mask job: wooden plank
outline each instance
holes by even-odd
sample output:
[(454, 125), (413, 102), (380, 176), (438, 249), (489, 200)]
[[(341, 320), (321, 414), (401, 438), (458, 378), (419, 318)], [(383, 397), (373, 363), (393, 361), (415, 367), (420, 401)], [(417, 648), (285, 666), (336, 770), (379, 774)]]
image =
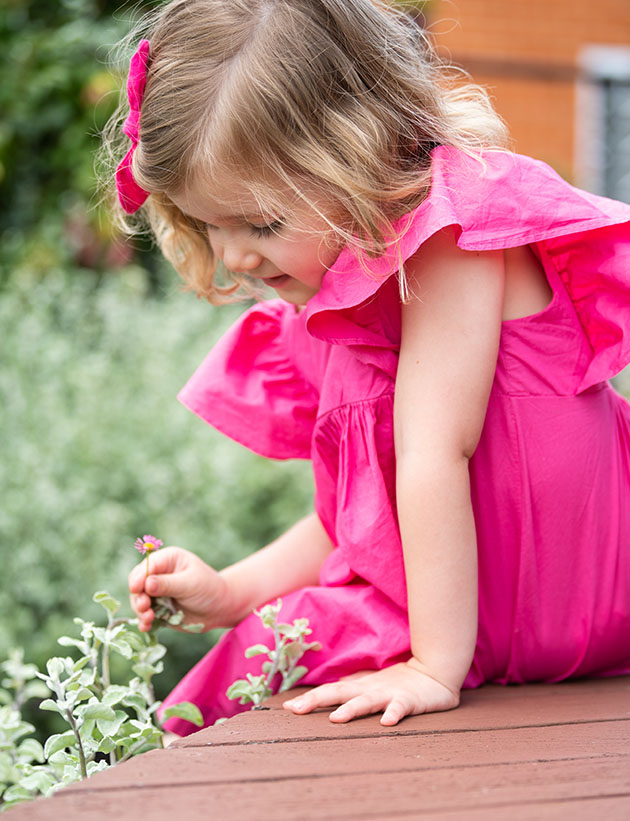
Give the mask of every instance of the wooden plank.
[[(408, 717), (395, 728), (396, 735), (462, 731), (474, 729), (491, 729), (542, 726), (630, 718), (630, 676), (607, 679), (509, 687), (488, 686), (472, 691), (464, 691), (460, 707), (453, 711)], [(372, 716), (344, 724), (334, 724), (328, 720), (328, 710), (305, 716), (296, 716), (278, 707), (285, 698), (276, 696), (268, 702), (272, 710), (241, 713), (224, 724), (202, 730), (174, 743), (178, 746), (205, 746), (209, 744), (239, 744), (273, 738), (277, 740), (358, 737), (392, 734), (392, 729), (381, 726), (378, 716)], [(254, 722), (251, 718), (252, 714), (258, 716)]]
[[(599, 821), (604, 818), (608, 821), (627, 821), (630, 816), (630, 797), (612, 797), (569, 801), (554, 801), (542, 803), (538, 802), (518, 805), (506, 804), (480, 809), (437, 810), (421, 816), (425, 818), (435, 818), (441, 821), (502, 821), (508, 818), (512, 821), (570, 821)], [(400, 813), (395, 817), (400, 819), (419, 817), (416, 809)], [(369, 815), (370, 821), (392, 821), (392, 814), (384, 815)], [(329, 817), (329, 821), (339, 821), (340, 816), (334, 815)]]
[(230, 821), (259, 817), (262, 807), (276, 818), (387, 818), (419, 816), (483, 818), (598, 818), (603, 811), (613, 821), (630, 799), (630, 761), (627, 738), (630, 715), (630, 677), (618, 679), (508, 688), (489, 687), (466, 693), (463, 707), (452, 712), (409, 718), (396, 728), (383, 728), (375, 716), (345, 725), (333, 725), (324, 713), (298, 717), (281, 709), (277, 697), (266, 711), (244, 713), (221, 726), (205, 730), (169, 749), (150, 753), (58, 793), (55, 797), (22, 805), (10, 812), (14, 821), (37, 821), (59, 816), (71, 821), (88, 821), (118, 816), (118, 821), (135, 821), (139, 813), (160, 821), (178, 813), (185, 819), (225, 818)]
[(98, 774), (86, 781), (71, 785), (66, 790), (114, 790), (135, 787), (257, 781), (278, 778), (301, 778), (305, 776), (355, 775), (361, 777), (392, 772), (456, 769), (493, 764), (547, 762), (555, 760), (593, 759), (617, 756), (620, 768), (626, 766), (630, 773), (630, 720), (621, 722), (548, 727), (542, 732), (537, 728), (479, 731), (464, 733), (440, 733), (429, 736), (385, 736), (357, 739), (331, 739), (311, 741), (259, 743), (221, 747), (178, 748), (152, 752), (134, 759), (124, 766)]
[[(217, 785), (210, 783), (192, 785), (121, 789), (102, 793), (83, 790), (62, 792), (50, 801), (36, 801), (24, 810), (16, 809), (11, 821), (47, 821), (52, 817), (98, 821), (114, 817), (119, 821), (137, 821), (137, 817), (150, 817), (152, 821), (170, 821), (177, 816), (193, 821), (197, 819), (255, 819), (263, 813), (277, 820), (386, 817), (390, 818), (438, 814), (448, 810), (466, 819), (474, 809), (537, 805), (560, 801), (577, 808), (580, 802), (595, 798), (627, 799), (630, 795), (630, 770), (626, 762), (622, 768), (617, 758), (610, 758), (470, 767), (461, 770), (443, 769), (414, 772), (383, 773), (380, 777), (348, 775), (325, 777), (277, 778), (254, 782)], [(572, 810), (569, 818), (580, 817)]]

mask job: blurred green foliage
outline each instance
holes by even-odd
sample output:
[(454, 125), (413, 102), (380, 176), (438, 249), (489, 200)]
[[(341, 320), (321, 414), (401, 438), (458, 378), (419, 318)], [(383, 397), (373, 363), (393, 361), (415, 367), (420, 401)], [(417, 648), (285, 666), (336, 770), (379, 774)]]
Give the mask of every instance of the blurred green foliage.
[[(57, 652), (56, 638), (67, 631), (77, 610), (89, 617), (93, 590), (105, 587), (126, 601), (126, 576), (138, 557), (132, 546), (136, 536), (153, 532), (165, 541), (191, 548), (219, 567), (264, 544), (308, 510), (312, 492), (306, 464), (269, 463), (218, 435), (176, 403), (175, 395), (220, 332), (242, 308), (216, 310), (177, 290), (175, 275), (146, 242), (125, 243), (113, 235), (106, 210), (98, 205), (94, 161), (100, 130), (117, 105), (121, 81), (108, 68), (109, 53), (137, 16), (157, 2), (96, 0), (4, 0), (0, 5), (0, 370), (0, 553), (3, 583), (0, 587), (0, 660), (13, 645), (24, 645), (26, 659), (40, 665)], [(160, 682), (165, 693), (211, 644), (212, 637), (173, 633), (163, 635), (169, 646), (169, 664)]]
[(51, 267), (86, 267), (103, 271), (126, 264), (133, 254), (132, 248), (113, 237), (107, 210), (97, 206), (94, 155), (99, 143), (99, 132), (116, 107), (121, 80), (107, 66), (112, 47), (128, 31), (131, 19), (156, 3), (124, 3), (111, 0), (4, 0), (0, 7), (0, 230), (1, 234), (0, 285), (6, 287), (25, 271), (44, 277)]
[[(128, 268), (125, 273), (100, 282), (85, 273), (81, 278), (53, 272), (35, 287), (23, 282), (0, 295), (0, 326), (10, 345), (4, 347), (0, 379), (3, 457), (0, 461), (0, 536), (3, 582), (0, 592), (0, 658), (15, 644), (26, 647), (26, 660), (42, 665), (55, 651), (55, 639), (66, 631), (77, 609), (91, 617), (88, 608), (94, 589), (104, 588), (126, 601), (126, 576), (139, 557), (133, 547), (136, 536), (151, 532), (166, 542), (193, 549), (218, 568), (260, 547), (308, 511), (312, 491), (306, 463), (276, 463), (256, 456), (208, 427), (176, 401), (174, 397), (224, 326), (234, 319), (234, 309), (216, 309), (177, 291), (161, 299), (147, 298), (142, 270)], [(163, 637), (170, 647), (169, 666), (162, 683), (169, 688), (210, 645), (208, 637), (174, 633)]]

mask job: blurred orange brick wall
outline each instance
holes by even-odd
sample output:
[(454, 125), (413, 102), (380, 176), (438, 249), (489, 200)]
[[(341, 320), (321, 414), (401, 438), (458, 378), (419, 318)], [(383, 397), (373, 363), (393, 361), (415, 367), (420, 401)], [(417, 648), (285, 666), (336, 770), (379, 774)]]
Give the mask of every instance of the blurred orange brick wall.
[(508, 123), (516, 151), (534, 156), (549, 163), (568, 179), (575, 178), (575, 134), (577, 61), (581, 48), (590, 45), (614, 45), (627, 47), (630, 43), (630, 0), (431, 0), (428, 20), (441, 52), (470, 72), (474, 80), (488, 87), (498, 111)]

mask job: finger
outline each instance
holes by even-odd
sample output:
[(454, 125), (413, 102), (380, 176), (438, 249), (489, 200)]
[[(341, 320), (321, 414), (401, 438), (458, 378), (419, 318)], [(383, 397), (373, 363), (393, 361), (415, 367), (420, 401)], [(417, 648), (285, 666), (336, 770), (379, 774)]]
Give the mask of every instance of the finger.
[(131, 607), (138, 616), (151, 608), (151, 598), (145, 592), (140, 594), (131, 594), (130, 599)]
[[(138, 626), (141, 631), (149, 630), (155, 617), (155, 614), (152, 608), (139, 609), (132, 599), (131, 604), (138, 620)], [(149, 601), (148, 597), (144, 597)]]
[[(179, 550), (173, 547), (168, 547), (150, 554), (149, 559), (149, 570), (150, 574), (149, 579), (154, 574), (170, 574), (176, 569)], [(147, 571), (147, 558), (145, 557), (141, 562), (132, 569), (129, 575), (128, 580), (129, 589), (133, 593), (140, 593), (146, 589)]]
[(171, 573), (164, 575), (153, 575), (153, 573), (147, 577), (144, 584), (144, 588), (147, 594), (152, 597), (169, 597), (177, 599), (189, 592), (190, 588), (190, 578), (181, 573)]
[(386, 696), (378, 691), (374, 691), (369, 693), (363, 693), (352, 698), (334, 711), (329, 715), (329, 719), (335, 723), (344, 723), (358, 717), (372, 714), (380, 711), (385, 708), (387, 701)]
[(381, 719), (380, 723), (384, 726), (394, 726), (401, 720), (408, 715), (414, 714), (418, 714), (419, 710), (415, 709), (408, 703), (401, 699), (393, 699), (387, 706)]
[(154, 614), (152, 610), (138, 618), (138, 629), (142, 632), (148, 632), (151, 628), (153, 624), (154, 618)]
[(337, 682), (319, 686), (298, 697), (288, 700), (283, 703), (283, 707), (297, 713), (307, 713), (319, 707), (327, 707), (339, 704), (351, 698), (357, 694), (357, 689), (353, 682)]

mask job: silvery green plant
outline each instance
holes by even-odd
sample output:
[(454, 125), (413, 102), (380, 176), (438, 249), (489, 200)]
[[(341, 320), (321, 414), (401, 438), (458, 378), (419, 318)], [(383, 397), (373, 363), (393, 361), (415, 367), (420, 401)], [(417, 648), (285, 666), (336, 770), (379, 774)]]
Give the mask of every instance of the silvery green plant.
[[(0, 666), (3, 675), (0, 681), (0, 791), (0, 808), (5, 794), (11, 789), (16, 793), (29, 793), (29, 783), (22, 789), (18, 788), (20, 780), (28, 776), (34, 763), (40, 764), (44, 763), (44, 750), (40, 742), (34, 738), (26, 738), (35, 730), (34, 726), (22, 718), (21, 709), (31, 698), (43, 698), (50, 693), (43, 683), (36, 678), (38, 672), (35, 665), (24, 663), (23, 653), (22, 649), (14, 649)], [(9, 794), (8, 805), (15, 803)]]
[(256, 644), (246, 649), (245, 658), (251, 658), (259, 655), (268, 656), (262, 665), (262, 673), (258, 676), (248, 673), (246, 679), (239, 679), (228, 688), (226, 695), (231, 699), (239, 699), (240, 704), (252, 703), (252, 709), (260, 709), (263, 702), (274, 693), (274, 679), (280, 674), (281, 680), (277, 692), (283, 692), (292, 688), (308, 672), (308, 668), (297, 663), (308, 650), (321, 650), (321, 644), (317, 641), (307, 642), (306, 637), (312, 633), (308, 618), (295, 619), (292, 624), (278, 623), (278, 616), (283, 602), (279, 598), (275, 605), (269, 604), (254, 612), (260, 619), (264, 627), (273, 630), (274, 646), (270, 648), (264, 644)]
[[(152, 682), (154, 676), (162, 671), (166, 648), (157, 641), (156, 630), (142, 634), (137, 628), (137, 620), (117, 617), (120, 604), (106, 592), (97, 592), (93, 598), (107, 612), (107, 625), (101, 626), (78, 618), (74, 620), (79, 627), (80, 637), (62, 636), (58, 641), (63, 647), (73, 647), (80, 657), (53, 657), (46, 663), (46, 673), (38, 672), (34, 665), (25, 665), (20, 651), (15, 653), (1, 666), (5, 674), (0, 692), (0, 784), (0, 805), (5, 808), (38, 795), (48, 796), (61, 787), (146, 751), (163, 746), (162, 721), (177, 715), (201, 727), (204, 721), (197, 707), (187, 702), (171, 706), (163, 711), (160, 720), (157, 715), (161, 702), (156, 699)], [(23, 737), (33, 732), (34, 727), (22, 719), (20, 708), (28, 698), (41, 695), (44, 684), (47, 697), (40, 704), (40, 709), (57, 713), (68, 727), (65, 731), (51, 735), (43, 747), (36, 739)], [(111, 681), (110, 664), (113, 655), (124, 658), (134, 675), (126, 686)], [(181, 620), (179, 612), (169, 612), (167, 619)]]

